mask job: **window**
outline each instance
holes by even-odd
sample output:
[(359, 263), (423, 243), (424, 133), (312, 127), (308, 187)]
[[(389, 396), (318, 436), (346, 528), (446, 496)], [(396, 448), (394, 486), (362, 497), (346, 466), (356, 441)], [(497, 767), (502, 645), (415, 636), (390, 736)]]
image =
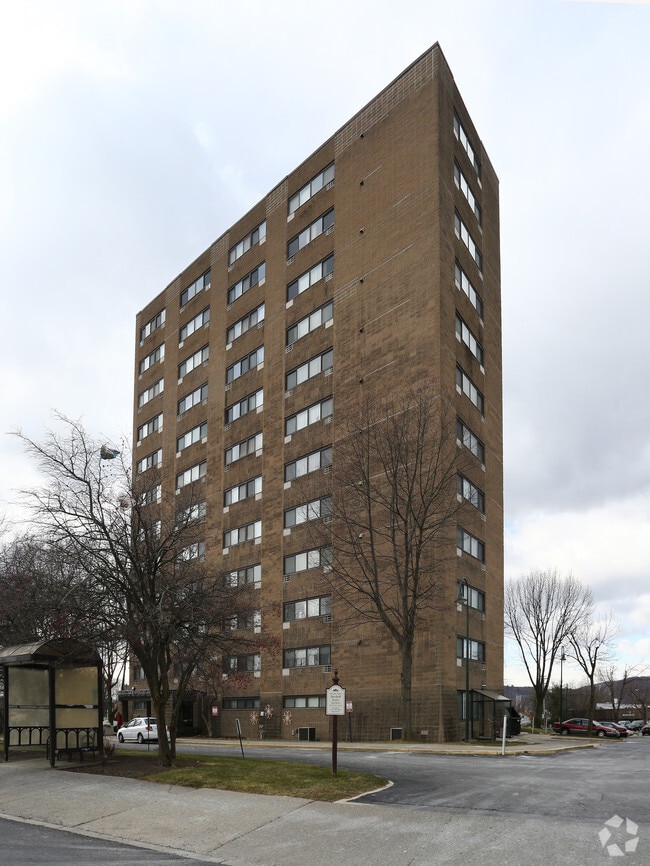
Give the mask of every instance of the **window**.
[(307, 246), (312, 240), (331, 229), (334, 224), (334, 208), (331, 208), (289, 241), (287, 249), (287, 257), (292, 258), (300, 250)]
[(259, 653), (254, 654), (240, 655), (226, 659), (226, 669), (231, 672), (246, 673), (256, 672), (261, 670), (261, 657)]
[(249, 371), (253, 369), (264, 362), (264, 346), (262, 345), (246, 356), (227, 368), (226, 373), (226, 382), (228, 385)]
[(229, 327), (227, 331), (227, 343), (229, 344), (255, 326), (261, 324), (265, 318), (265, 304), (263, 303)]
[(139, 409), (164, 391), (164, 378), (162, 378), (147, 389), (138, 395), (138, 407)]
[(260, 701), (259, 697), (243, 697), (238, 698), (224, 698), (222, 702), (222, 707), (224, 710), (231, 709), (256, 709), (260, 707)]
[(166, 318), (166, 310), (164, 309), (158, 313), (141, 328), (140, 333), (140, 345), (142, 345), (147, 337), (156, 330), (164, 326)]
[(258, 520), (227, 531), (223, 533), (223, 546), (224, 550), (231, 547), (253, 540), (261, 538), (262, 532), (262, 521)]
[(206, 345), (200, 349), (181, 363), (178, 368), (178, 378), (182, 379), (189, 373), (209, 360), (209, 345)]
[(482, 213), (481, 208), (476, 199), (468, 183), (457, 162), (454, 160), (454, 178), (457, 188), (461, 190), (468, 202), (475, 215), (480, 227), (482, 224)]
[(200, 521), (204, 519), (206, 515), (206, 500), (201, 501), (193, 504), (179, 511), (176, 517), (176, 526), (181, 527), (195, 521)]
[(207, 383), (205, 383), (182, 398), (177, 405), (177, 415), (181, 416), (190, 409), (207, 401), (208, 397), (208, 387)]
[(142, 425), (137, 430), (137, 442), (140, 442), (150, 435), (156, 432), (162, 431), (163, 425), (163, 414), (160, 413)]
[(265, 262), (262, 263), (241, 279), (233, 286), (228, 289), (227, 298), (227, 304), (231, 304), (245, 293), (251, 288), (263, 282), (265, 278)]
[(480, 318), (483, 319), (483, 301), (457, 260), (455, 261), (455, 283), (458, 289), (464, 292), (476, 310)]
[(290, 327), (287, 331), (287, 346), (291, 345), (304, 336), (310, 333), (320, 326), (333, 319), (333, 302), (329, 301), (321, 307), (316, 310)]
[(456, 373), (456, 384), (458, 392), (465, 394), (479, 411), (484, 415), (484, 399), (483, 395), (478, 389), (466, 373), (457, 364)]
[(298, 649), (292, 649), (284, 650), (283, 655), (283, 668), (287, 669), (292, 668), (310, 666), (331, 665), (331, 650), (329, 645), (317, 646)]
[(457, 312), (456, 314), (456, 333), (457, 339), (465, 344), (469, 348), (471, 352), (481, 365), (483, 365), (483, 348), (476, 338), (473, 333)]
[(485, 594), (481, 591), (470, 586), (462, 581), (458, 581), (458, 597), (466, 600), (469, 594), (469, 606), (474, 609), (483, 612), (485, 611)]
[(473, 661), (485, 662), (485, 644), (482, 642), (461, 637), (457, 637), (457, 659), (469, 659)]
[(286, 509), (284, 513), (284, 528), (290, 528), (311, 520), (331, 516), (332, 502), (331, 496), (326, 496), (298, 506)]
[(315, 265), (287, 286), (287, 301), (293, 300), (297, 296), (305, 291), (321, 279), (325, 279), (333, 273), (334, 267), (334, 255), (331, 254)]
[(245, 397), (236, 403), (226, 408), (225, 413), (225, 423), (229, 424), (238, 419), (253, 411), (263, 408), (263, 388)]
[(476, 243), (461, 218), (457, 210), (455, 213), (455, 232), (457, 237), (462, 240), (470, 253), (480, 271), (482, 271), (482, 254)]
[(319, 567), (328, 568), (331, 566), (331, 558), (332, 550), (330, 546), (309, 550), (284, 557), (284, 575), (292, 574)]
[(460, 418), (457, 418), (457, 440), (459, 445), (463, 445), (483, 463), (485, 462), (484, 450), (484, 446), (482, 442), (465, 424)]
[(202, 291), (210, 288), (211, 274), (210, 268), (201, 276), (183, 291), (180, 296), (180, 306), (183, 307), (193, 298)]
[(164, 360), (165, 352), (165, 346), (164, 343), (157, 347), (148, 355), (140, 361), (139, 368), (139, 374), (141, 375), (153, 365)]
[(261, 610), (255, 610), (246, 615), (235, 615), (229, 618), (228, 618), (226, 627), (231, 630), (241, 630), (246, 629), (261, 628)]
[(224, 506), (229, 506), (262, 493), (262, 477), (261, 475), (226, 490), (224, 494)]
[(183, 451), (194, 443), (198, 442), (207, 437), (207, 421), (196, 426), (179, 437), (177, 438), (176, 449), (177, 453)]
[(139, 497), (139, 501), (141, 505), (146, 505), (160, 502), (162, 497), (162, 488), (160, 484), (156, 484), (143, 492)]
[(462, 474), (457, 473), (457, 490), (458, 496), (469, 502), (482, 513), (485, 513), (485, 498), (484, 493)]
[(318, 355), (290, 371), (286, 376), (285, 385), (287, 391), (294, 389), (296, 386), (324, 371), (331, 370), (333, 366), (333, 349), (331, 348)]
[(205, 478), (207, 471), (207, 461), (202, 461), (202, 462), (193, 466), (181, 473), (177, 475), (176, 482), (176, 488), (180, 489), (188, 485)]
[(230, 266), (253, 246), (264, 241), (266, 237), (266, 221), (263, 221), (229, 250), (229, 256), (228, 261)]
[(332, 447), (328, 446), (324, 448), (310, 453), (286, 464), (285, 465), (285, 482), (291, 481), (297, 478), (322, 468), (326, 468), (332, 466)]
[(249, 584), (261, 584), (261, 564), (255, 564), (229, 572), (226, 576), (226, 584), (232, 587), (240, 587)]
[(250, 454), (254, 454), (262, 450), (263, 434), (260, 432), (232, 446), (225, 451), (225, 465), (229, 465)]
[(322, 616), (331, 616), (332, 606), (332, 599), (331, 595), (303, 599), (298, 601), (288, 602), (283, 605), (283, 621), (288, 622)]
[(184, 548), (178, 553), (178, 561), (205, 560), (205, 555), (206, 545), (205, 541), (199, 541)]
[(152, 520), (146, 520), (140, 521), (137, 536), (142, 543), (146, 543), (147, 538), (160, 538), (162, 527), (162, 522), (159, 518)]
[(327, 418), (331, 418), (333, 411), (333, 399), (331, 396), (323, 400), (308, 407), (293, 415), (288, 417), (285, 421), (285, 436), (288, 436), (314, 423)]
[(137, 473), (139, 474), (151, 468), (162, 465), (162, 449), (158, 449), (140, 460), (136, 463)]
[[(484, 716), (484, 705), (482, 701), (470, 701), (471, 712), (473, 720), (480, 721)], [(459, 719), (463, 720), (467, 718), (465, 706), (468, 696), (466, 692), (458, 690), (457, 694), (458, 698), (458, 709)]]
[(480, 179), (481, 175), (481, 163), (474, 149), (471, 144), (464, 128), (457, 113), (454, 111), (454, 134), (461, 144), (468, 156), (476, 172), (478, 178)]
[(326, 707), (326, 695), (310, 695), (308, 696), (288, 696), (283, 698), (283, 709), (314, 708), (322, 708)]
[(183, 326), (181, 328), (179, 332), (179, 343), (182, 343), (196, 331), (208, 324), (210, 320), (210, 307), (208, 306)]
[(483, 563), (485, 560), (485, 543), (460, 527), (457, 527), (457, 550), (461, 551), (468, 554)]
[(333, 182), (335, 173), (334, 168), (334, 163), (331, 163), (289, 199), (288, 210), (289, 215), (293, 214), (300, 207), (325, 186)]

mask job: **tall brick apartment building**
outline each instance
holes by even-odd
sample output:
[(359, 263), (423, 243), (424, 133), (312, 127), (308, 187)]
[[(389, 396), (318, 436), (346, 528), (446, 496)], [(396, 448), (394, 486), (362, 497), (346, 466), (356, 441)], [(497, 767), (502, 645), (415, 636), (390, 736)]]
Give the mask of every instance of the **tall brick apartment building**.
[[(479, 701), (473, 715), (482, 716), (481, 694), (502, 688), (503, 636), (502, 381), (498, 180), (438, 44), (433, 46), (222, 235), (140, 312), (137, 318), (134, 416), (135, 470), (161, 463), (179, 488), (194, 481), (205, 485), (205, 540), (197, 552), (236, 581), (252, 582), (259, 594), (259, 616), (242, 625), (273, 636), (282, 649), (274, 655), (252, 654), (227, 661), (225, 666), (251, 674), (238, 689), (226, 680), (218, 720), (221, 735), (233, 735), (238, 717), (246, 736), (257, 736), (261, 710), (266, 735), (291, 739), (301, 729), (313, 729), (320, 740), (330, 736), (323, 698), (336, 667), (353, 711), (341, 727), (356, 740), (386, 737), (401, 726), (399, 655), (386, 633), (364, 627), (364, 640), (338, 627), (336, 601), (328, 594), (314, 594), (314, 574), (328, 567), (319, 550), (311, 550), (304, 507), (319, 473), (326, 491), (328, 467), (337, 459), (336, 437), (343, 418), (358, 407), (359, 389), (396, 391), (425, 379), (456, 405), (458, 453), (471, 453), (474, 517), (458, 528), (457, 555), (442, 579), (449, 602), (420, 630), (414, 650), (413, 715), (415, 729), (430, 740), (456, 739), (464, 733), (466, 667)], [(470, 607), (455, 601), (464, 578)]]

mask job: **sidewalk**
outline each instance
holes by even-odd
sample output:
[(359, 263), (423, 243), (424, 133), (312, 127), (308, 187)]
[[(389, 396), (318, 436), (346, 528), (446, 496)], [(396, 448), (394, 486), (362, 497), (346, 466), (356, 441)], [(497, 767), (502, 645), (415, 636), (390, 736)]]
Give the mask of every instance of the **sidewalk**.
[[(195, 790), (128, 779), (72, 773), (50, 768), (43, 756), (10, 758), (8, 763), (0, 763), (0, 817), (72, 831), (94, 837), (191, 857), (203, 863), (224, 863), (230, 866), (304, 866), (305, 862), (321, 866), (362, 866), (449, 863), (482, 864), (499, 855), (503, 864), (504, 833), (510, 843), (530, 845), (531, 837), (541, 832), (540, 822), (518, 816), (469, 816), (402, 807), (318, 802), (298, 798), (252, 795), (211, 789)], [(434, 754), (500, 754), (500, 745), (410, 745), (392, 744), (339, 744), (341, 752), (350, 749), (428, 752)], [(569, 743), (559, 737), (528, 737), (506, 745), (506, 755), (545, 754), (571, 748), (591, 748), (590, 744)], [(560, 862), (548, 854), (557, 843), (560, 858), (563, 846), (575, 843), (575, 826), (565, 840), (557, 827), (552, 841), (540, 846), (540, 858), (526, 856), (529, 866)], [(331, 743), (280, 744), (268, 741), (245, 741), (244, 750), (301, 745), (305, 749), (331, 749)], [(231, 740), (225, 742), (239, 751), (239, 743)]]
[[(442, 755), (469, 755), (502, 756), (502, 741), (474, 741), (470, 743), (439, 744), (435, 743), (405, 743), (398, 741), (375, 743), (357, 742), (338, 742), (338, 751), (355, 750), (360, 751), (409, 752), (428, 753)], [(505, 756), (528, 754), (551, 754), (564, 751), (597, 747), (596, 740), (586, 741), (577, 737), (571, 738), (563, 738), (557, 735), (523, 734), (506, 740), (505, 747)], [(331, 751), (331, 741), (287, 741), (243, 739), (244, 748), (288, 748), (321, 749)], [(239, 741), (231, 739), (188, 739), (180, 738), (176, 741), (180, 744), (190, 745), (199, 743), (235, 747), (239, 752)]]

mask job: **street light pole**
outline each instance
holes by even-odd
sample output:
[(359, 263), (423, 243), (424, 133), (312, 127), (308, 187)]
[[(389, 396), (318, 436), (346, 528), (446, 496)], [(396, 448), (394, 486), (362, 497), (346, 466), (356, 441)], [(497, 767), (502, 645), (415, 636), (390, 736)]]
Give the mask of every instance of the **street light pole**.
[(562, 676), (564, 669), (564, 663), (566, 660), (566, 656), (564, 652), (564, 648), (562, 645), (560, 648), (560, 718), (559, 720), (561, 724), (564, 720), (562, 717)]
[(467, 578), (460, 579), (458, 590), (458, 598), (459, 602), (464, 602), (466, 610), (466, 628), (464, 644), (465, 666), (465, 735), (464, 742), (470, 742), (470, 694), (469, 671), (469, 589)]

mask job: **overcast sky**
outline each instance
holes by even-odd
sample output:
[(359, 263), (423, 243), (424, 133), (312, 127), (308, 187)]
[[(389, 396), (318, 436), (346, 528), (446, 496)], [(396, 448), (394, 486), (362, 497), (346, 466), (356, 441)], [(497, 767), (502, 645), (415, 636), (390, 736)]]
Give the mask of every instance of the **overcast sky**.
[[(602, 611), (614, 610), (619, 623), (618, 662), (646, 667), (650, 661), (650, 405), (648, 397), (650, 292), (648, 209), (650, 198), (650, 3), (642, 0), (332, 0), (325, 4), (294, 0), (25, 0), (0, 5), (0, 242), (3, 338), (0, 342), (0, 512), (8, 512), (16, 490), (38, 480), (9, 429), (41, 438), (56, 409), (116, 443), (131, 432), (135, 314), (215, 239), (422, 53), (439, 42), (500, 179), (505, 442), (506, 578), (551, 566), (588, 582)], [(514, 652), (509, 651), (505, 683), (527, 684)]]

